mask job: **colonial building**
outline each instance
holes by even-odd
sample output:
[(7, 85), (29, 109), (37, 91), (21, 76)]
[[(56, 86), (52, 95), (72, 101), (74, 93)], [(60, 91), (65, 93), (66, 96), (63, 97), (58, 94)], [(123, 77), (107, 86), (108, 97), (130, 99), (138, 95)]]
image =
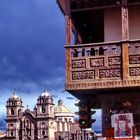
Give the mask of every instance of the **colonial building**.
[(29, 110), (28, 108), (24, 110), (22, 103), (22, 99), (13, 92), (13, 95), (7, 100), (6, 111), (6, 126), (7, 130), (6, 131), (6, 140), (10, 139), (11, 140), (59, 140), (76, 139), (82, 135), (82, 132), (78, 126), (78, 125), (74, 120), (74, 114), (72, 113), (63, 105), (63, 101), (61, 100), (58, 101), (58, 106), (55, 107), (54, 105), (52, 96), (46, 91), (44, 91), (38, 98), (35, 106), (34, 111)]
[[(65, 37), (66, 43), (65, 42), (66, 56), (66, 75), (65, 90), (86, 104), (89, 108), (102, 110), (102, 131), (104, 136), (108, 137), (119, 138), (121, 137), (126, 138), (130, 137), (127, 133), (122, 131), (121, 135), (117, 134), (117, 128), (122, 120), (125, 122), (123, 126), (127, 127), (128, 122), (127, 118), (123, 119), (119, 117), (117, 124), (112, 120), (113, 116), (121, 114), (125, 116), (130, 115), (130, 119), (132, 123), (131, 127), (131, 137), (134, 137), (135, 133), (132, 133), (132, 129), (136, 129), (136, 134), (140, 136), (140, 108), (139, 104), (140, 98), (140, 33), (140, 20), (139, 16), (140, 12), (140, 0), (56, 0), (64, 16), (66, 25), (65, 26), (66, 33)], [(88, 125), (85, 127), (89, 127), (92, 125)], [(89, 115), (91, 112), (89, 110)]]
[(7, 134), (6, 132), (7, 139), (18, 140), (36, 140), (40, 139), (45, 140), (46, 138), (52, 140), (50, 139), (54, 140), (54, 133), (56, 129), (54, 111), (54, 105), (52, 96), (49, 95), (46, 91), (40, 95), (37, 100), (36, 107), (35, 105), (34, 111), (30, 111), (27, 107), (27, 109), (23, 111), (23, 107), (21, 98), (14, 93), (13, 94), (8, 100), (7, 102), (6, 109), (7, 110), (6, 115), (6, 122)]

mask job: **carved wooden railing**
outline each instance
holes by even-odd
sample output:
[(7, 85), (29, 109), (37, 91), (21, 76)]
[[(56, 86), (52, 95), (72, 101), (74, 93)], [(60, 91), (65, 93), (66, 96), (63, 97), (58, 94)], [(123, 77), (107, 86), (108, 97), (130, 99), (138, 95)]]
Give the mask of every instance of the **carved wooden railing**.
[[(133, 41), (121, 42), (117, 42), (90, 44), (85, 44), (69, 46), (66, 46), (66, 90), (74, 89), (97, 88), (107, 88), (136, 86), (140, 86), (140, 40), (137, 40)], [(122, 60), (124, 55), (122, 55), (123, 51), (122, 47), (123, 47), (122, 43), (127, 43), (129, 52), (128, 53), (128, 62), (126, 62)], [(128, 70), (127, 75), (128, 79), (123, 79), (124, 71), (124, 65), (128, 66)]]
[(139, 75), (140, 77), (140, 42), (138, 41), (134, 42), (131, 42), (129, 48), (129, 74), (130, 78), (135, 78), (133, 79), (137, 78), (140, 78)]

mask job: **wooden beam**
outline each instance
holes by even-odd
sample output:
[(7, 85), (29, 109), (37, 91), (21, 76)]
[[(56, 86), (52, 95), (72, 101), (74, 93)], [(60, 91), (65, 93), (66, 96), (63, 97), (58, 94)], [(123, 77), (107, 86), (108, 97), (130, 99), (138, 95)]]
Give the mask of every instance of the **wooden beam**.
[(66, 31), (66, 45), (70, 45), (72, 42), (72, 28), (71, 19), (69, 15), (65, 15)]
[(128, 9), (127, 4), (127, 0), (122, 0), (121, 14), (122, 16), (122, 40), (128, 40), (129, 38), (129, 26), (128, 21), (129, 23), (128, 14)]
[[(122, 0), (121, 14), (122, 16), (122, 40), (124, 41), (128, 41), (129, 39), (129, 30), (128, 17), (128, 13), (127, 0)], [(123, 42), (122, 45), (122, 76), (123, 80), (127, 80), (129, 77), (129, 58), (128, 49), (129, 43), (125, 42)]]
[(70, 83), (71, 81), (71, 71), (72, 73), (71, 68), (71, 49), (70, 48), (66, 48), (66, 57), (65, 55), (66, 59), (66, 65), (65, 63), (66, 67), (66, 83)]
[(129, 60), (128, 47), (128, 43), (123, 43), (122, 46), (122, 76), (123, 80), (125, 80), (129, 79)]

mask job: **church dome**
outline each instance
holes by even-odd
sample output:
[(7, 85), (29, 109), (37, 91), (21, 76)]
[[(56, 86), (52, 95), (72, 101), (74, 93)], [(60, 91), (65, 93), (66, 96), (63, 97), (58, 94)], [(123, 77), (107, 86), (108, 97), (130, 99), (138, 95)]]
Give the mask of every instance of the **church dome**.
[(63, 101), (60, 99), (58, 102), (58, 106), (57, 106), (54, 108), (55, 114), (60, 113), (66, 114), (64, 113), (68, 114), (72, 114), (71, 113), (68, 108), (63, 105)]
[(15, 90), (9, 99), (10, 100), (21, 100), (21, 98), (17, 95), (16, 94)]
[(40, 95), (42, 96), (44, 96), (47, 97), (51, 95), (47, 92), (49, 91), (44, 90), (44, 92)]

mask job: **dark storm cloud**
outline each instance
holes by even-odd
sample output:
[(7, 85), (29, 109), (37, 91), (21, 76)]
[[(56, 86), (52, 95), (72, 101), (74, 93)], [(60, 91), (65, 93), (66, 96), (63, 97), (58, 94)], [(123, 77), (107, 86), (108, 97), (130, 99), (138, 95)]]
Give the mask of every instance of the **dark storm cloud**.
[(37, 84), (41, 86), (50, 86), (50, 88), (57, 88), (63, 85), (65, 75), (64, 72), (64, 47), (63, 49), (64, 41), (64, 20), (56, 3), (55, 0), (1, 0), (0, 3), (0, 63), (0, 83), (1, 87), (6, 86), (13, 88), (19, 86), (25, 88), (23, 85), (30, 85), (34, 84), (34, 86)]

